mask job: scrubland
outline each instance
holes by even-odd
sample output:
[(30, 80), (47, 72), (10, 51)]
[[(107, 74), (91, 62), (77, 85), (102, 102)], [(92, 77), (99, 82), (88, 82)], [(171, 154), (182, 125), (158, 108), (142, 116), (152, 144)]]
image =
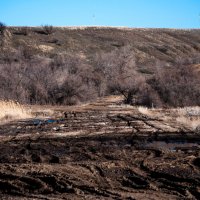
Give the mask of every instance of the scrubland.
[(47, 26), (42, 27), (7, 27), (0, 36), (1, 42), (0, 69), (0, 99), (5, 100), (13, 100), (23, 104), (74, 105), (92, 101), (100, 97), (108, 96), (114, 94), (119, 94), (124, 96), (124, 102), (128, 104), (152, 107), (173, 107), (196, 106), (200, 106), (200, 91), (199, 66), (200, 58), (199, 54), (200, 48), (199, 44), (200, 38), (199, 30), (148, 29), (103, 28), (94, 27), (76, 28), (72, 29)]
[(195, 199), (199, 199), (200, 193), (200, 66), (200, 30), (150, 29), (139, 29), (95, 27), (73, 28), (44, 26), (42, 27), (4, 27), (0, 32), (0, 153), (0, 199), (112, 199)]

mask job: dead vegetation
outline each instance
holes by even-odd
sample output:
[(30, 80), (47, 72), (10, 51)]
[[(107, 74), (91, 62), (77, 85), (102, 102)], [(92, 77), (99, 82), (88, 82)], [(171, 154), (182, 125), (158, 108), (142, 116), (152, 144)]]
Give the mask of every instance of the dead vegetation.
[(177, 110), (179, 116), (177, 117), (177, 121), (189, 127), (193, 130), (198, 131), (196, 132), (200, 132), (200, 107), (183, 107), (185, 108), (181, 108)]
[(0, 35), (2, 35), (6, 29), (6, 25), (2, 22), (0, 22)]
[(166, 106), (171, 106), (175, 107), (182, 106), (191, 106), (200, 105), (200, 93), (199, 89), (200, 85), (199, 78), (199, 74), (195, 72), (191, 66), (184, 64), (175, 64), (171, 67), (167, 67), (163, 64), (150, 76), (145, 76), (138, 72), (134, 55), (130, 46), (105, 54), (97, 55), (94, 59), (96, 64), (93, 66), (89, 65), (85, 59), (70, 54), (53, 56), (53, 59), (42, 56), (34, 56), (28, 51), (20, 49), (11, 56), (3, 53), (2, 57), (4, 60), (0, 67), (0, 98), (7, 100), (11, 99), (16, 100), (22, 103), (35, 104), (63, 104), (72, 105), (83, 102), (107, 95), (116, 94), (120, 94), (124, 96), (124, 102), (128, 104), (137, 105), (141, 105), (149, 107), (153, 106), (157, 107)]
[[(199, 65), (200, 37), (199, 30), (128, 29), (118, 28), (60, 28), (42, 27), (21, 29), (17, 27), (7, 28), (5, 37), (1, 37), (0, 62), (0, 121), (7, 122), (0, 125), (0, 198), (5, 199), (108, 199), (181, 199), (199, 199), (200, 193), (200, 157), (199, 118), (200, 114), (199, 103)], [(31, 104), (31, 109), (24, 104)], [(170, 108), (180, 106), (184, 108)]]
[(0, 123), (4, 122), (2, 123), (8, 122), (14, 120), (24, 119), (31, 118), (31, 110), (26, 108), (22, 105), (21, 106), (18, 102), (10, 101), (4, 101), (0, 100)]
[(186, 127), (192, 131), (199, 133), (200, 129), (200, 107), (187, 107), (171, 109), (158, 109), (139, 106), (137, 108), (140, 113), (146, 116), (151, 117), (157, 119), (168, 119), (175, 120), (179, 123), (184, 127)]
[[(0, 98), (6, 100), (13, 100), (22, 103), (33, 104), (72, 105), (92, 101), (96, 98), (114, 94), (120, 94), (124, 96), (124, 102), (133, 105), (140, 105), (150, 107), (167, 107), (200, 106), (200, 85), (199, 72), (196, 68), (200, 61), (199, 56), (199, 47), (185, 38), (188, 37), (197, 42), (200, 40), (199, 35), (197, 30), (186, 31), (182, 30), (142, 29), (123, 29), (105, 28), (100, 29), (91, 28), (77, 29), (57, 28), (50, 26), (44, 26), (35, 28), (21, 27), (6, 28), (10, 36), (9, 39), (3, 38), (5, 46), (0, 49), (1, 53), (0, 58)], [(158, 36), (155, 42), (154, 36)]]
[(199, 91), (200, 85), (200, 74), (194, 70), (192, 66), (189, 65), (184, 63), (185, 64), (176, 63), (173, 67), (159, 66), (156, 71), (154, 76), (149, 82), (153, 89), (157, 92), (160, 99), (163, 104), (168, 105), (174, 107), (200, 106), (200, 89)]

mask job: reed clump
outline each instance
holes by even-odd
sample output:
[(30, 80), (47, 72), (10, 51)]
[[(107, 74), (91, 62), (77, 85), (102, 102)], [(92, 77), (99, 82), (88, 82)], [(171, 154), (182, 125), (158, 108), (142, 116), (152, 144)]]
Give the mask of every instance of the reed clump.
[(0, 100), (0, 122), (3, 122), (18, 119), (24, 119), (29, 118), (31, 117), (31, 113), (30, 109), (28, 109), (24, 106), (15, 101), (10, 100), (6, 101), (4, 100)]

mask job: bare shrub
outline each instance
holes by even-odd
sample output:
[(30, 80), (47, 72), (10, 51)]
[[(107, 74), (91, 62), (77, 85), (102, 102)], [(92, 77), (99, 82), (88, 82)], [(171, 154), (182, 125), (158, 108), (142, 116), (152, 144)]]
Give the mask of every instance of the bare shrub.
[(56, 83), (49, 93), (51, 97), (55, 101), (51, 103), (60, 104), (68, 104), (73, 105), (78, 103), (81, 102), (93, 99), (97, 97), (97, 92), (96, 92), (93, 84), (92, 83), (92, 70), (91, 66), (84, 64), (84, 60), (82, 60), (78, 57), (70, 55), (58, 55), (60, 56), (56, 56), (53, 62), (50, 66), (54, 74), (54, 80), (56, 80)]
[(28, 27), (21, 27), (19, 28), (17, 28), (19, 29), (15, 31), (12, 33), (16, 35), (20, 35), (27, 36), (29, 34), (29, 30)]
[(152, 87), (145, 82), (141, 88), (140, 86), (140, 92), (139, 92), (136, 104), (139, 105), (149, 107), (147, 108), (161, 107), (163, 106), (162, 101), (161, 101), (159, 96), (157, 92), (151, 88)]
[(51, 25), (41, 25), (43, 26), (34, 29), (34, 33), (35, 32), (39, 34), (48, 35), (50, 35), (55, 32), (55, 30), (53, 26)]
[(28, 60), (27, 56), (24, 56), (24, 50), (20, 48), (17, 54), (19, 58), (15, 63), (13, 60), (5, 61), (0, 66), (0, 98), (7, 100), (11, 99), (16, 100), (23, 103), (38, 104), (66, 104), (70, 105), (90, 100), (97, 97), (97, 93), (93, 84), (92, 79), (92, 69), (90, 65), (84, 64), (84, 60), (80, 59), (78, 56), (66, 55), (59, 55), (54, 58), (50, 59), (43, 56), (31, 56)]
[(162, 67), (158, 68), (158, 69), (153, 79), (150, 80), (149, 83), (152, 87), (158, 94), (160, 98), (165, 105), (176, 107), (192, 106), (196, 105), (200, 105), (200, 83), (199, 74), (196, 72), (194, 70), (191, 66), (185, 65), (176, 65), (178, 66), (168, 67), (170, 68)]
[(6, 24), (2, 22), (0, 22), (0, 34), (3, 34), (6, 29)]
[(80, 76), (76, 75), (70, 75), (65, 78), (64, 83), (53, 90), (51, 93), (52, 100), (53, 98), (55, 102), (53, 103), (57, 104), (74, 105), (84, 101), (85, 100), (86, 100), (88, 92), (87, 91), (88, 88), (84, 85)]
[(124, 96), (124, 102), (127, 104), (137, 104), (139, 101), (138, 96), (139, 98), (139, 95), (145, 87), (147, 87), (146, 83), (145, 78), (136, 71), (136, 64), (134, 54), (130, 46), (125, 46), (125, 47), (107, 54), (103, 54), (98, 56), (98, 61), (95, 67), (95, 71), (97, 75), (95, 76), (95, 80), (94, 80), (99, 91), (102, 87), (102, 85), (106, 85), (109, 94), (110, 93), (116, 93), (120, 94)]
[(10, 99), (19, 101), (20, 103), (41, 104), (64, 104), (73, 105), (82, 102), (89, 101), (98, 97), (115, 94), (123, 95), (125, 104), (137, 105), (141, 105), (149, 107), (174, 106), (183, 106), (200, 105), (200, 83), (199, 76), (190, 65), (186, 65), (180, 62), (177, 64), (165, 66), (165, 62), (157, 62), (158, 66), (154, 76), (139, 73), (133, 49), (129, 45), (107, 53), (100, 53), (94, 56), (91, 62), (77, 54), (66, 53), (60, 54), (51, 54), (51, 56), (45, 53), (38, 55), (38, 51), (25, 45), (13, 50), (2, 50), (0, 57), (0, 98), (6, 100)]
[(51, 25), (44, 25), (42, 26), (43, 32), (44, 34), (49, 35), (53, 33), (54, 31), (54, 27)]
[(134, 53), (130, 46), (126, 46), (124, 47), (106, 54), (105, 53), (96, 55), (95, 61), (96, 61), (94, 68), (94, 76), (93, 80), (97, 89), (99, 96), (107, 94), (119, 94), (124, 96), (124, 103), (128, 104), (137, 105), (141, 105), (152, 106), (153, 97), (150, 93), (150, 88), (146, 82), (146, 78), (137, 72), (137, 68)]

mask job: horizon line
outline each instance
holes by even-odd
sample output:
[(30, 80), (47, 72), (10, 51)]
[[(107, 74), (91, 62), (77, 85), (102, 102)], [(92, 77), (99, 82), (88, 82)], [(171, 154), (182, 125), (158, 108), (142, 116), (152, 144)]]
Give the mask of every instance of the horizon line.
[(137, 27), (121, 26), (111, 26), (107, 25), (109, 26), (101, 25), (84, 25), (76, 26), (78, 25), (69, 26), (65, 25), (67, 26), (56, 26), (49, 24), (40, 24), (42, 25), (35, 26), (19, 25), (18, 26), (14, 25), (6, 25), (7, 27), (16, 28), (20, 27), (35, 28), (42, 28), (44, 26), (51, 26), (57, 28), (63, 28), (74, 29), (91, 28), (107, 28), (124, 29), (163, 29), (178, 30), (176, 29), (181, 30), (200, 30), (200, 28), (195, 28), (197, 27), (192, 28), (190, 27), (186, 28), (176, 27), (177, 28), (173, 27), (172, 28), (168, 27)]

